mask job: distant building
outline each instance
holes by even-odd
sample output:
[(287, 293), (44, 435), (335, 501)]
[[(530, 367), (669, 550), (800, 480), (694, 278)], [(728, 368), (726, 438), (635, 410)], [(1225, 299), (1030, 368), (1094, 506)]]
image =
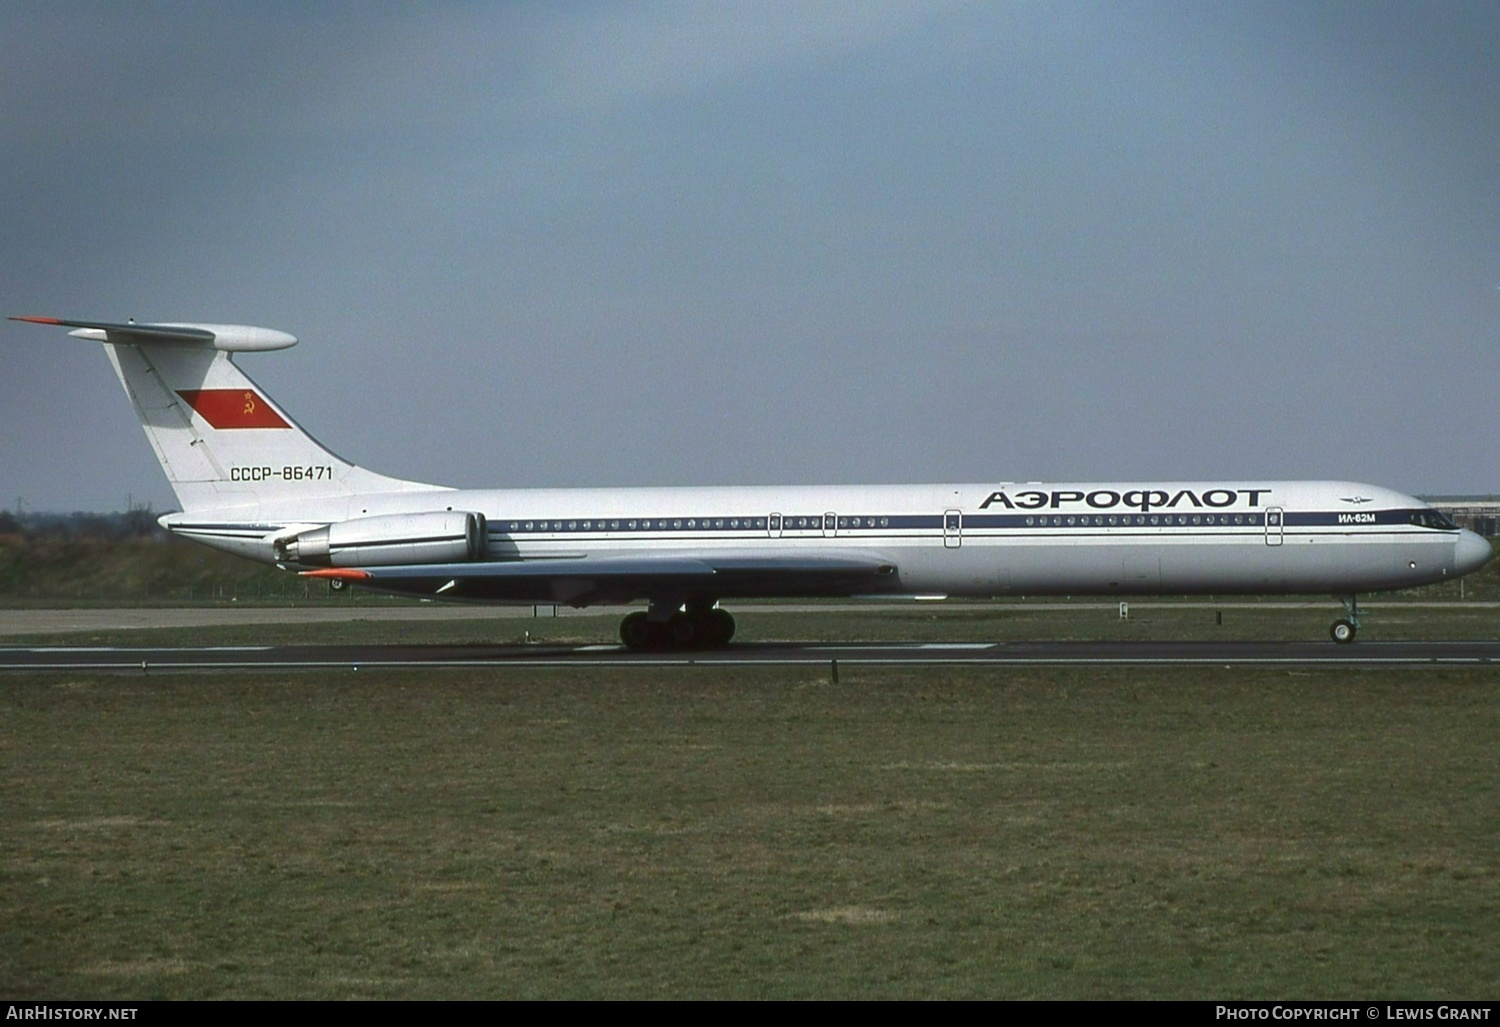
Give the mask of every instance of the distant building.
[(1486, 537), (1494, 537), (1500, 533), (1500, 496), (1494, 495), (1465, 496), (1460, 495), (1431, 495), (1418, 497), (1447, 515), (1458, 524)]

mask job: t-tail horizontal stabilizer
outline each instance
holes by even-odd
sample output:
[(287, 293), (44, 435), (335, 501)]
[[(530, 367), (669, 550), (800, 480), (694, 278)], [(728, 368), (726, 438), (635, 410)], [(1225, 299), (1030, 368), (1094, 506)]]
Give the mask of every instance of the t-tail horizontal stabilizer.
[(297, 344), (295, 335), (256, 326), (203, 323), (118, 323), (31, 316), (11, 320), (73, 329), (69, 335), (103, 344), (185, 513), (236, 510), (240, 517), (338, 520), (346, 515), (347, 503), (309, 515), (308, 501), (326, 501), (397, 492), (438, 491), (440, 487), (383, 476), (353, 465), (320, 445), (233, 363), (233, 353), (281, 350)]
[(291, 334), (271, 329), (245, 325), (180, 323), (138, 324), (134, 322), (120, 323), (86, 321), (30, 316), (10, 317), (15, 321), (74, 328), (70, 335), (78, 338), (121, 345), (181, 345), (212, 348), (227, 352), (252, 352), (285, 349), (297, 344), (297, 338)]

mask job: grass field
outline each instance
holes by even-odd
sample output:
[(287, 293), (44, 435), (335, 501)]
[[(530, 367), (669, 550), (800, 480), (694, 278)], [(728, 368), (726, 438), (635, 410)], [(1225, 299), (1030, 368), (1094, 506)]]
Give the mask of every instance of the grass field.
[(1491, 998), (1500, 991), (1500, 680), (1492, 670), (845, 670), (837, 686), (822, 671), (659, 669), (652, 670), (123, 676), (77, 674), (0, 677), (0, 852), (0, 993), (28, 997), (1232, 997)]

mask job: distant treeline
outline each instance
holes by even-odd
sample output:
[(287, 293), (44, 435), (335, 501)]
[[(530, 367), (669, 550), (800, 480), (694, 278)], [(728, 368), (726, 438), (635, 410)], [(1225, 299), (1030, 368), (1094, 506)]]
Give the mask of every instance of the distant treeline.
[(138, 507), (122, 512), (99, 513), (81, 512), (64, 513), (0, 511), (0, 535), (18, 536), (24, 539), (51, 539), (116, 541), (133, 538), (153, 538), (165, 540), (169, 534), (156, 523), (157, 513), (149, 507)]
[(306, 579), (171, 536), (156, 524), (157, 512), (145, 507), (115, 513), (62, 513), (0, 512), (0, 602), (194, 602), (224, 600), (291, 600), (328, 597), (326, 587), (311, 587)]

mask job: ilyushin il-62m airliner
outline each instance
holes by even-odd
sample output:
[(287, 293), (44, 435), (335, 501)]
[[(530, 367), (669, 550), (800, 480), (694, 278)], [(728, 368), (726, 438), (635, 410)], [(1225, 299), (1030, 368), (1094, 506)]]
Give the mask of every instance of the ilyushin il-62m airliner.
[(458, 490), (383, 476), (336, 457), (308, 435), (232, 362), (235, 353), (285, 349), (298, 341), (284, 332), (246, 326), (186, 323), (121, 324), (30, 317), (14, 319), (73, 328), (72, 336), (103, 343), (182, 507), (159, 520), (167, 530), (210, 546), (331, 581), (430, 599), (573, 605), (647, 602), (621, 622), (620, 638), (628, 648), (698, 648), (728, 644), (735, 622), (720, 601), (752, 597), (995, 597), (1012, 595), (1333, 594), (1349, 611), (1330, 627), (1335, 642), (1352, 642), (1358, 627), (1357, 594), (1440, 582), (1478, 569), (1492, 556), (1489, 543), (1414, 497), (1358, 483), (1261, 481), (1058, 484), (1003, 482), (928, 486), (639, 488)]

